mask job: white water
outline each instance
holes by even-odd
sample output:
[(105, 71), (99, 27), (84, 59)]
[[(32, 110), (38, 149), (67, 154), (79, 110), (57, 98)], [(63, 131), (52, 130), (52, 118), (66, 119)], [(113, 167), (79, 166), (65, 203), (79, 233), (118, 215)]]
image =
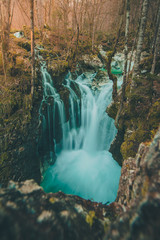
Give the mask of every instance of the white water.
[[(52, 107), (49, 104), (49, 108), (47, 116), (43, 115), (43, 125), (48, 126), (49, 144), (55, 142), (55, 150), (57, 158), (55, 164), (49, 167), (45, 173), (42, 185), (45, 191), (50, 192), (55, 192), (60, 190), (66, 193), (78, 195), (86, 199), (90, 199), (99, 202), (112, 202), (115, 200), (117, 193), (121, 168), (113, 158), (110, 152), (108, 152), (110, 145), (116, 134), (116, 130), (113, 119), (109, 118), (105, 111), (107, 106), (111, 102), (112, 88), (112, 82), (110, 81), (103, 85), (99, 91), (93, 93), (88, 83), (89, 79), (79, 76), (76, 81), (80, 89), (81, 95), (81, 102), (77, 95), (74, 91), (71, 86), (72, 81), (69, 75), (66, 80), (66, 87), (70, 92), (70, 119), (67, 123), (65, 117), (64, 105), (53, 86), (51, 78), (44, 66), (42, 67), (44, 90), (44, 102), (47, 97), (52, 97), (56, 100)], [(62, 124), (59, 124), (62, 135), (62, 140), (60, 141), (56, 140), (57, 125), (54, 123), (58, 121)], [(94, 75), (90, 75), (90, 79), (93, 79)], [(55, 110), (57, 105), (58, 113)], [(50, 146), (50, 148), (50, 154), (52, 151)]]

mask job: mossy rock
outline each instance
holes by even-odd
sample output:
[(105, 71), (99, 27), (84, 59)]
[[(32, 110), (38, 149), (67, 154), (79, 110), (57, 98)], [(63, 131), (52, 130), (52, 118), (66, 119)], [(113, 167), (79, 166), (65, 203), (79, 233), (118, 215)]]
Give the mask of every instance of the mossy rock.
[(150, 138), (150, 132), (146, 130), (138, 129), (136, 131), (132, 131), (134, 132), (128, 137), (126, 138), (125, 136), (125, 141), (122, 143), (121, 148), (121, 153), (123, 157), (123, 159), (127, 159), (129, 157), (135, 157), (140, 143), (143, 142), (144, 142)]

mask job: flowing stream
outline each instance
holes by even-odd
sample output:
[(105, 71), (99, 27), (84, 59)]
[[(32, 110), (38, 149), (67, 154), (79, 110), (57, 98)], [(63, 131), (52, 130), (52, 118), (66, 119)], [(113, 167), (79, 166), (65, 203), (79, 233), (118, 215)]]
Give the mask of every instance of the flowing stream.
[[(117, 162), (113, 159), (112, 154), (108, 151), (111, 143), (115, 136), (117, 131), (114, 125), (114, 120), (109, 117), (106, 112), (107, 105), (111, 102), (112, 96), (112, 81), (109, 80), (95, 91), (94, 92), (91, 88), (92, 81), (96, 74), (91, 74), (87, 77), (83, 74), (74, 81), (71, 78), (70, 74), (67, 74), (64, 85), (70, 94), (69, 99), (69, 120), (67, 119), (64, 104), (53, 85), (51, 77), (47, 71), (45, 64), (43, 64), (41, 69), (43, 80), (44, 93), (40, 111), (42, 122), (42, 141), (41, 145), (47, 150), (47, 154), (43, 154), (44, 161), (49, 161), (52, 163), (44, 173), (43, 180), (41, 184), (46, 192), (53, 192), (62, 191), (68, 194), (78, 195), (83, 198), (105, 203), (114, 201), (116, 197), (118, 188), (121, 169)], [(75, 89), (79, 88), (79, 93)]]

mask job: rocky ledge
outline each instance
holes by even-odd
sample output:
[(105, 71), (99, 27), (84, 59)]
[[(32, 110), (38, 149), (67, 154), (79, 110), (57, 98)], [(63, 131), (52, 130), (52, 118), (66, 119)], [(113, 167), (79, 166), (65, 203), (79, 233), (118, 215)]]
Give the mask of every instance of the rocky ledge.
[(116, 201), (118, 203), (123, 207), (124, 211), (110, 227), (109, 231), (106, 237), (106, 240), (126, 240), (130, 239), (143, 240), (158, 240), (160, 235), (160, 172), (160, 128), (150, 146), (148, 146), (142, 143), (140, 144), (138, 152), (135, 158), (129, 158), (123, 162), (120, 182), (118, 194)]
[(114, 203), (109, 206), (83, 199), (77, 196), (67, 195), (61, 192), (46, 194), (39, 185), (38, 185), (32, 180), (28, 180), (24, 182), (18, 183), (10, 181), (8, 188), (0, 188), (0, 225), (1, 239), (34, 239), (54, 239), (58, 240), (78, 239), (94, 240), (102, 239), (108, 226), (110, 225), (111, 221), (114, 221), (117, 215), (122, 212), (122, 208), (118, 203)]

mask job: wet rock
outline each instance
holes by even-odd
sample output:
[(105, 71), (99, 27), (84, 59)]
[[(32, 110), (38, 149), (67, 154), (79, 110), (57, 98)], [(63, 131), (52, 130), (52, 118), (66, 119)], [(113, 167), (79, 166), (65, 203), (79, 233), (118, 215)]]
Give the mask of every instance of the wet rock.
[(45, 194), (39, 185), (38, 186), (32, 179), (27, 181), (18, 183), (12, 181), (6, 189), (0, 189), (0, 223), (1, 239), (41, 239), (67, 239), (65, 240), (74, 239), (90, 239), (92, 240), (103, 239), (106, 227), (115, 219), (116, 215), (123, 211), (117, 202), (109, 206), (104, 205), (85, 200), (77, 196), (67, 195), (61, 192)]

